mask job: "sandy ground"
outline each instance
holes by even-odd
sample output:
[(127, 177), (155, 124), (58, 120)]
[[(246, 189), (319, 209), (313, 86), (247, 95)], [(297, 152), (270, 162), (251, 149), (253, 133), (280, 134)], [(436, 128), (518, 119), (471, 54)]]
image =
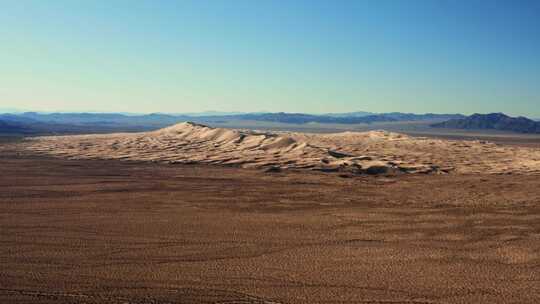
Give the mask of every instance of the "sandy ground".
[(213, 128), (191, 123), (181, 123), (170, 127), (156, 131), (141, 133), (122, 133), (103, 135), (86, 135), (41, 137), (30, 140), (21, 145), (24, 149), (43, 154), (75, 159), (110, 159), (182, 163), (214, 164), (252, 168), (270, 168), (350, 172), (355, 174), (404, 173), (470, 173), (519, 174), (540, 174), (540, 149), (532, 147), (510, 146), (481, 141), (446, 140), (421, 137), (414, 137), (385, 131), (349, 132), (326, 134), (283, 132), (277, 133)]
[(0, 243), (0, 303), (540, 303), (540, 178), (529, 175), (462, 174), (338, 177), (340, 173), (296, 172), (265, 173), (259, 170), (192, 165), (174, 165), (96, 160), (70, 160), (31, 156), (5, 148), (0, 155)]

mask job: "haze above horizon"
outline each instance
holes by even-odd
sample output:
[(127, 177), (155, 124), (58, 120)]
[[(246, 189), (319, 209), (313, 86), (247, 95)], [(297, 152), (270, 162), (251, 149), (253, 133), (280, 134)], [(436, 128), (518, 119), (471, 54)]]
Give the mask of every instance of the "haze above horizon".
[(29, 109), (37, 111), (98, 112), (198, 112), (210, 110), (232, 112), (282, 112), (329, 113), (361, 111), (380, 112), (449, 113), (499, 112), (540, 118), (540, 1), (427, 1), (219, 1), (30, 1), (4, 2), (0, 14), (0, 67), (0, 107)]

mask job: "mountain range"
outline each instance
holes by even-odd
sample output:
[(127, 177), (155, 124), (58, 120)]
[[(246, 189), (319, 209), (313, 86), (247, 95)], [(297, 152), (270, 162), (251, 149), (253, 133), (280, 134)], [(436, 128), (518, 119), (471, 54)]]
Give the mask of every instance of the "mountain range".
[(354, 124), (365, 123), (399, 121), (408, 121), (437, 120), (441, 121), (458, 118), (462, 118), (465, 116), (458, 114), (428, 114), (396, 113), (382, 113), (378, 114), (366, 112), (358, 112), (338, 114), (325, 114), (321, 115), (298, 113), (250, 113), (232, 114), (228, 113), (222, 114), (212, 113), (188, 114), (169, 114), (157, 113), (142, 115), (129, 115), (117, 113), (48, 113), (26, 112), (25, 113), (9, 114), (0, 114), (0, 119), (7, 119), (12, 121), (29, 122), (39, 122), (69, 124), (93, 124), (98, 123), (104, 125), (119, 124), (132, 126), (161, 127), (183, 121), (211, 122), (215, 121), (232, 120), (243, 120), (288, 123), (295, 124), (318, 123)]
[(493, 130), (508, 131), (522, 133), (540, 133), (540, 122), (523, 117), (511, 117), (502, 113), (492, 113), (490, 114), (474, 114), (468, 117), (456, 119), (452, 119), (448, 121), (432, 124), (431, 126), (437, 128), (463, 129), (470, 130)]
[(420, 114), (393, 112), (389, 113), (381, 113), (359, 112), (324, 114), (320, 115), (299, 113), (233, 113), (213, 112), (185, 114), (171, 114), (157, 113), (141, 115), (116, 113), (47, 113), (26, 112), (10, 114), (0, 114), (0, 134), (18, 134), (25, 135), (48, 134), (99, 133), (145, 131), (158, 129), (184, 121), (190, 121), (209, 124), (236, 121), (267, 122), (294, 124), (306, 124), (310, 123), (329, 124), (368, 124), (380, 122), (419, 122), (437, 128), (466, 129), (488, 129), (528, 133), (540, 133), (540, 123), (524, 117), (514, 118), (501, 113), (483, 114), (475, 114), (468, 117), (460, 114)]

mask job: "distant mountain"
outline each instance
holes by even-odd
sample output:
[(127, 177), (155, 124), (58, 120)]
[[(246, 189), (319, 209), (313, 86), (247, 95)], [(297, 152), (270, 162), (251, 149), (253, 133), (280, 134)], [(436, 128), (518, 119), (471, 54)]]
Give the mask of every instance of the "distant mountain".
[(41, 120), (41, 116), (33, 116), (36, 118), (31, 118), (33, 115), (0, 114), (0, 135), (22, 135), (26, 136), (33, 135), (75, 134), (92, 133), (99, 133), (144, 131), (150, 130), (155, 128), (143, 125), (115, 124), (110, 124), (97, 121), (90, 123), (86, 123), (72, 124), (64, 122), (57, 122), (53, 120), (49, 121)]
[(475, 114), (465, 118), (459, 119), (453, 119), (445, 122), (433, 124), (432, 127), (441, 128), (461, 129), (474, 130), (487, 129), (525, 133), (540, 133), (540, 122), (535, 121), (524, 117), (511, 117), (501, 113), (492, 113), (490, 114)]
[[(466, 117), (460, 114), (427, 114), (397, 113), (366, 114), (369, 112), (357, 112), (338, 114), (330, 114), (318, 115), (298, 113), (287, 113), (282, 112), (278, 113), (264, 113), (256, 114), (252, 113), (248, 114), (223, 116), (214, 116), (213, 118), (223, 120), (229, 119), (240, 120), (263, 121), (295, 124), (316, 123), (354, 124), (382, 122), (411, 121), (443, 121), (451, 119), (461, 118)], [(210, 117), (198, 117), (208, 119)]]
[(25, 124), (18, 123), (11, 121), (6, 121), (0, 120), (0, 135), (9, 134), (16, 134), (21, 135), (32, 134), (33, 130), (27, 126), (23, 125)]
[(238, 115), (218, 116), (219, 119), (247, 120), (256, 121), (274, 122), (294, 124), (317, 123), (353, 124), (366, 123), (380, 122), (395, 121), (395, 119), (378, 115), (363, 116), (337, 117), (322, 115), (317, 115), (298, 113), (287, 113), (282, 112), (278, 113), (247, 114)]
[(420, 114), (409, 113), (393, 112), (390, 113), (382, 113), (377, 115), (394, 119), (398, 121), (418, 121), (437, 120), (441, 120), (461, 119), (467, 116), (460, 114), (436, 114), (432, 113)]
[(377, 115), (377, 113), (361, 111), (355, 111), (357, 112), (338, 113), (331, 113), (323, 114), (323, 116), (338, 117), (364, 117), (366, 116)]
[(211, 111), (205, 111), (203, 112), (181, 113), (177, 114), (172, 114), (170, 115), (181, 116), (201, 117), (208, 116), (224, 116), (235, 115), (248, 114), (245, 112), (231, 112)]
[(321, 116), (340, 117), (359, 117), (378, 116), (388, 118), (392, 120), (401, 121), (411, 121), (434, 120), (445, 120), (462, 118), (467, 117), (461, 114), (438, 114), (428, 113), (424, 114), (404, 113), (399, 112), (381, 113), (366, 112), (362, 111), (357, 112), (339, 113), (334, 113), (324, 114)]
[(19, 114), (0, 114), (0, 121), (8, 122), (13, 123), (33, 123), (37, 122), (37, 120), (27, 117), (23, 116)]
[(331, 114), (319, 115), (299, 113), (261, 113), (229, 114), (221, 115), (217, 112), (205, 113), (199, 113), (193, 116), (185, 114), (167, 114), (157, 113), (142, 115), (128, 115), (117, 113), (48, 113), (26, 112), (25, 113), (0, 115), (0, 120), (3, 116), (10, 115), (9, 119), (25, 123), (38, 122), (53, 124), (63, 124), (85, 126), (94, 126), (116, 128), (156, 129), (184, 121), (194, 121), (204, 123), (221, 122), (235, 120), (242, 120), (272, 122), (295, 124), (318, 123), (326, 124), (330, 123), (337, 124), (366, 124), (378, 122), (413, 121), (429, 121), (433, 122), (465, 117), (458, 114), (427, 114), (393, 113), (374, 114), (367, 112), (355, 112), (339, 114)]
[(191, 116), (176, 116), (165, 114), (156, 113), (143, 115), (128, 115), (116, 113), (53, 113), (45, 114), (33, 112), (27, 112), (13, 116), (32, 119), (40, 122), (64, 124), (81, 125), (98, 125), (119, 126), (123, 126), (147, 128), (159, 128), (168, 125), (174, 124), (180, 121), (188, 120)]

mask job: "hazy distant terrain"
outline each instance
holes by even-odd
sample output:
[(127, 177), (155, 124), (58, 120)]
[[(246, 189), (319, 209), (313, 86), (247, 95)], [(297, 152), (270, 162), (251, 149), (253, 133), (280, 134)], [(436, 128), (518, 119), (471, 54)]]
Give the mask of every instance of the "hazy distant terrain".
[[(376, 114), (368, 112), (356, 112), (336, 114), (326, 114), (321, 117), (344, 117), (348, 120), (324, 120), (317, 122), (304, 122), (313, 115), (278, 113), (256, 113), (246, 114), (214, 112), (193, 113), (189, 115), (183, 114), (155, 114), (141, 115), (121, 113), (51, 113), (47, 114), (31, 112), (14, 114), (0, 114), (0, 136), (23, 136), (102, 133), (127, 132), (141, 132), (155, 130), (181, 122), (191, 121), (221, 128), (272, 131), (289, 131), (311, 133), (335, 133), (347, 131), (357, 131), (362, 132), (380, 130), (402, 133), (414, 136), (424, 136), (445, 139), (485, 140), (500, 143), (534, 147), (540, 147), (540, 134), (529, 134), (488, 128), (478, 129), (449, 128), (453, 122), (461, 120), (462, 115), (412, 114), (396, 113)], [(368, 122), (349, 123), (351, 118), (360, 121), (365, 121), (367, 116)], [(377, 121), (372, 121), (373, 115), (377, 115)], [(294, 120), (299, 117), (303, 120)]]
[(73, 123), (37, 120), (35, 119), (10, 115), (0, 115), (0, 135), (21, 136), (49, 135), (56, 134), (81, 134), (96, 133), (127, 132), (131, 132), (148, 130), (156, 128), (148, 125), (114, 124), (105, 122), (83, 123)]
[(464, 117), (458, 114), (417, 114), (395, 113), (372, 114), (361, 112), (367, 115), (361, 115), (354, 113), (323, 115), (317, 115), (297, 113), (259, 113), (237, 114), (205, 113), (180, 114), (176, 115), (158, 113), (143, 115), (130, 115), (115, 113), (52, 113), (46, 114), (31, 112), (14, 114), (0, 114), (0, 121), (16, 124), (29, 133), (42, 133), (47, 131), (71, 133), (65, 130), (73, 129), (73, 133), (80, 132), (80, 127), (86, 127), (89, 131), (102, 132), (107, 130), (128, 131), (141, 131), (162, 128), (179, 122), (190, 121), (209, 124), (220, 124), (234, 121), (289, 124), (297, 126), (316, 123), (321, 124), (338, 124), (351, 126), (357, 124), (370, 124), (380, 122), (387, 122), (422, 121), (437, 122)]
[(438, 128), (464, 129), (471, 130), (494, 130), (509, 131), (521, 133), (540, 133), (540, 122), (535, 121), (524, 117), (511, 117), (501, 113), (493, 113), (491, 114), (476, 114), (463, 118), (452, 119), (448, 121), (434, 124), (431, 126)]

